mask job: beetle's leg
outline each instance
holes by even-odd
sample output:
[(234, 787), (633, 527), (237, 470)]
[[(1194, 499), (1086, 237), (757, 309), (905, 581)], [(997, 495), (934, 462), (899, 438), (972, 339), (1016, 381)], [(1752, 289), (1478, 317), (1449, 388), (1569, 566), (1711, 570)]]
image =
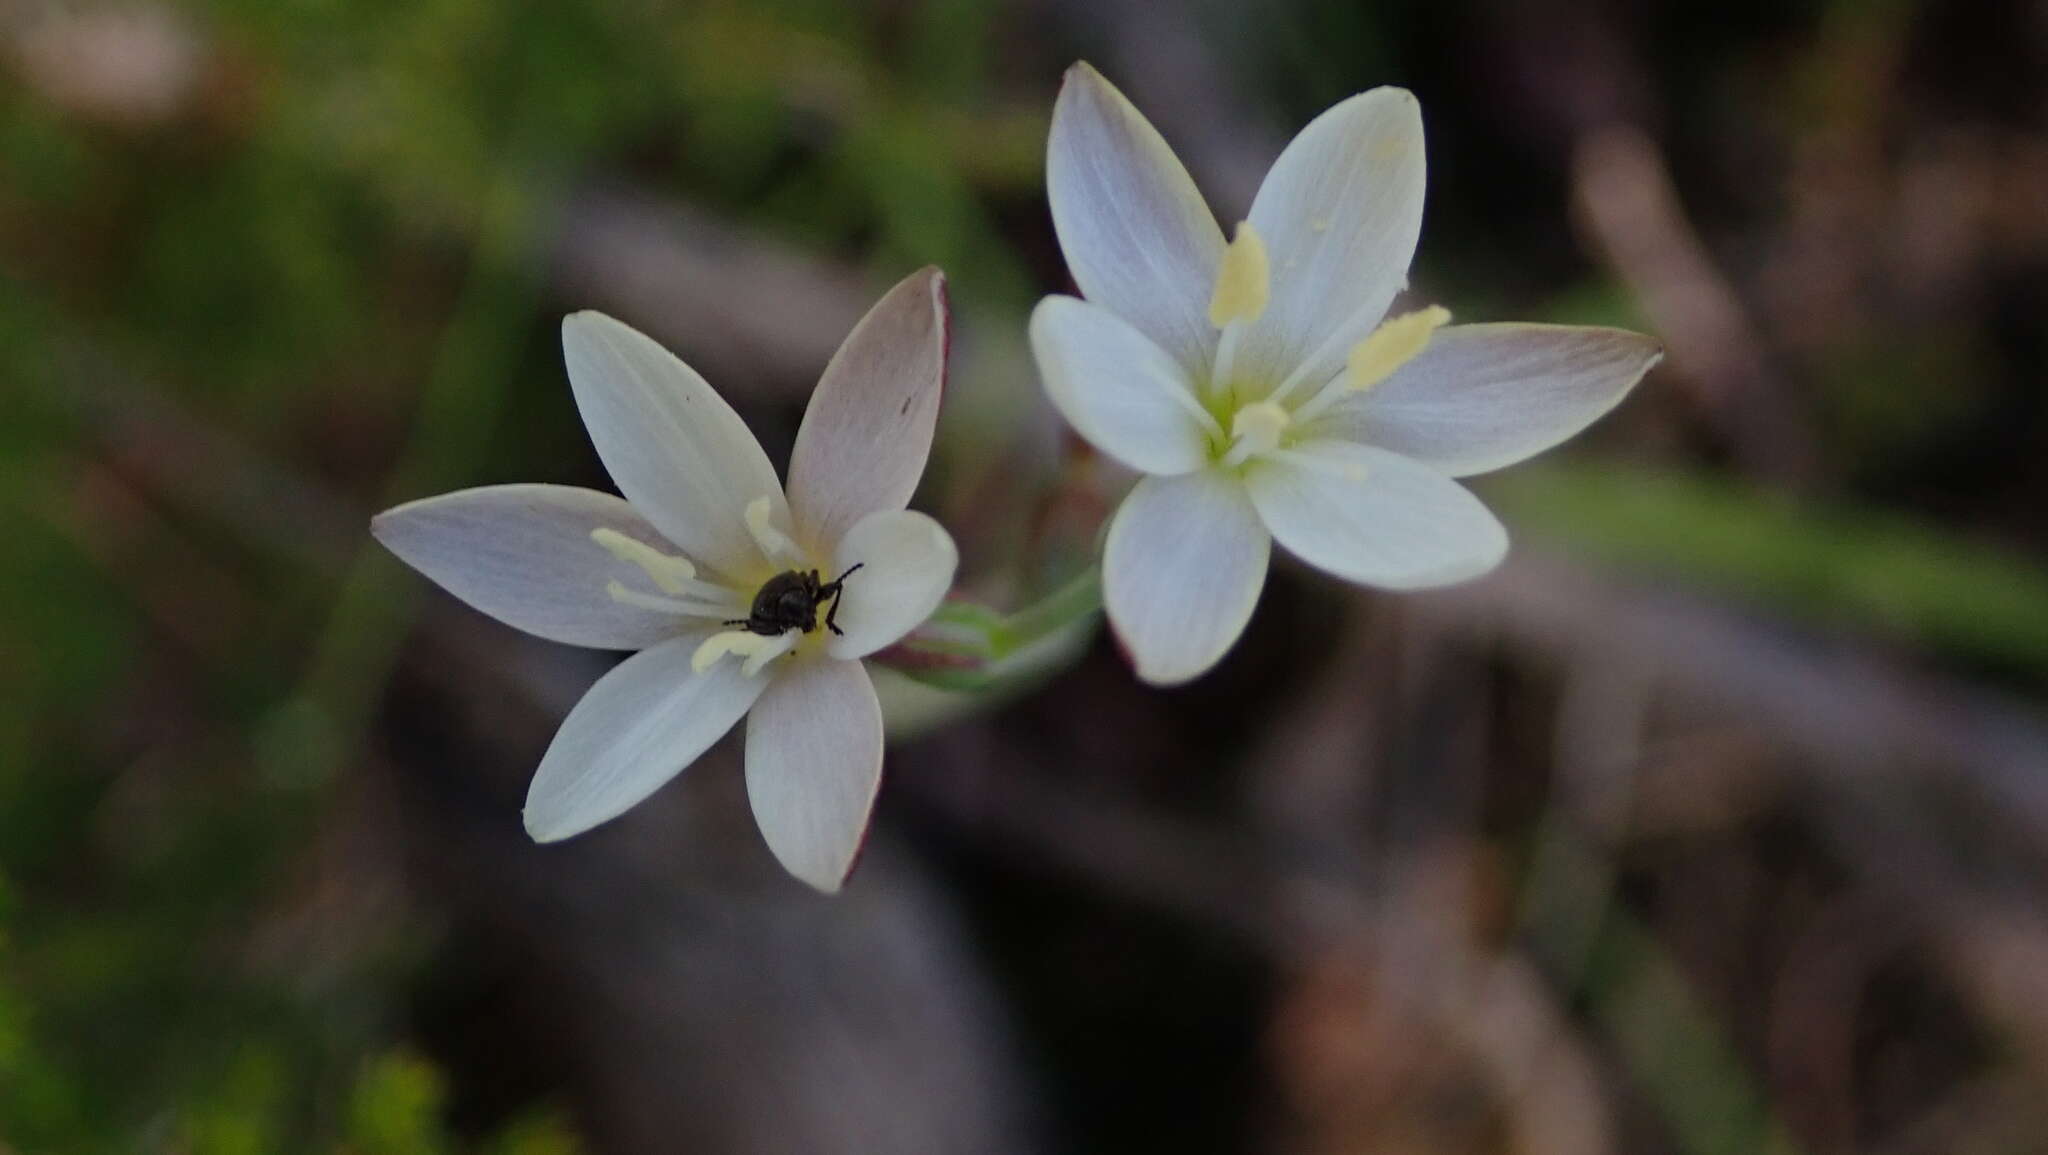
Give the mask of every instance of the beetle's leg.
[(722, 624), (726, 626), (751, 626), (751, 619), (744, 618), (742, 619), (732, 619), (724, 621)]
[(818, 587), (817, 593), (819, 602), (829, 597), (832, 603), (827, 612), (825, 624), (834, 635), (843, 636), (843, 631), (836, 624), (836, 615), (845, 580), (866, 563), (855, 563), (835, 579)]

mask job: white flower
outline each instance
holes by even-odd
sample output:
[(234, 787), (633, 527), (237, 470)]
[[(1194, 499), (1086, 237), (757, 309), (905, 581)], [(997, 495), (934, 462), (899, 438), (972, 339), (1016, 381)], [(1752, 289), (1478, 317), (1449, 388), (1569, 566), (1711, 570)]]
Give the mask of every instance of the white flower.
[(1662, 354), (1653, 339), (1613, 329), (1526, 325), (1443, 326), (1449, 315), (1437, 307), (1387, 320), (1420, 236), (1425, 172), (1420, 108), (1410, 92), (1382, 87), (1347, 99), (1316, 118), (1282, 152), (1229, 243), (1184, 168), (1145, 117), (1088, 65), (1070, 69), (1055, 111), (1048, 151), (1048, 189), (1055, 226), (1072, 275), (1087, 300), (1049, 296), (1031, 317), (1032, 344), (1050, 399), (1084, 439), (1145, 476), (1117, 511), (1107, 537), (1103, 577), (1107, 616), (1143, 678), (1163, 685), (1191, 679), (1211, 667), (1243, 632), (1264, 582), (1272, 538), (1312, 565), (1355, 583), (1412, 590), (1466, 580), (1491, 570), (1506, 553), (1506, 531), (1455, 478), (1510, 465), (1572, 436), (1617, 403)]
[[(531, 634), (574, 645), (640, 651), (601, 678), (566, 718), (539, 767), (526, 802), (525, 827), (540, 842), (570, 837), (620, 814), (675, 776), (747, 714), (746, 779), (751, 806), (767, 843), (789, 872), (822, 891), (837, 891), (858, 852), (879, 782), (884, 734), (877, 698), (860, 659), (896, 641), (927, 618), (950, 588), (958, 557), (950, 536), (930, 517), (904, 509), (926, 464), (943, 383), (948, 321), (944, 277), (930, 268), (900, 282), (855, 328), (823, 373), (795, 440), (786, 493), (763, 450), (737, 415), (699, 375), (647, 337), (608, 317), (586, 311), (565, 319), (562, 336), (571, 385), (591, 439), (626, 500), (602, 492), (547, 485), (490, 486), (412, 502), (376, 517), (372, 532), (394, 553), (471, 606)], [(781, 627), (757, 613), (755, 629), (743, 624), (769, 582), (792, 591)], [(803, 588), (813, 574), (826, 596)]]

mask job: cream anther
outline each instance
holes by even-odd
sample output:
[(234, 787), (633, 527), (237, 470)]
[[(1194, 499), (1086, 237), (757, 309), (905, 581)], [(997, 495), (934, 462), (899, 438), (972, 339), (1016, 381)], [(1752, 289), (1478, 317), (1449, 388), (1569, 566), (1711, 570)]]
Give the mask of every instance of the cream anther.
[(1267, 250), (1257, 231), (1248, 221), (1240, 223), (1220, 262), (1209, 308), (1209, 320), (1219, 329), (1235, 321), (1253, 321), (1264, 313), (1270, 298), (1270, 270)]
[(686, 558), (666, 554), (644, 542), (608, 527), (600, 527), (590, 532), (591, 540), (608, 551), (621, 562), (639, 566), (663, 592), (674, 595), (686, 592), (688, 582), (695, 577), (696, 569)]

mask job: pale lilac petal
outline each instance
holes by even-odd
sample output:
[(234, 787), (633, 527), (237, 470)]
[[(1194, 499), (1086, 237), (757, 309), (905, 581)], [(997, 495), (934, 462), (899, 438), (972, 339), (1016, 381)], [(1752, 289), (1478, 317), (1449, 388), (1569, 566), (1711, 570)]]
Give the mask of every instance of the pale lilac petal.
[(1467, 476), (1514, 464), (1570, 438), (1615, 406), (1663, 355), (1657, 340), (1619, 329), (1525, 324), (1483, 324), (1439, 329), (1423, 352), (1382, 383), (1344, 402), (1320, 420), (1319, 427), (1337, 437), (1387, 448), (1452, 476)]
[(538, 484), (518, 484), (471, 489), (413, 501), (379, 514), (372, 522), (372, 535), (402, 560), (468, 605), (524, 632), (566, 644), (611, 649), (640, 649), (676, 635), (682, 623), (675, 615), (618, 603), (606, 591), (613, 580), (646, 591), (646, 574), (591, 539), (592, 530), (610, 529), (665, 553), (674, 548), (620, 497), (588, 489)]
[(883, 756), (883, 729), (880, 707), (869, 676), (858, 661), (818, 660), (795, 661), (756, 702), (747, 726), (746, 783), (754, 816), (770, 849), (790, 874), (825, 893), (838, 892), (860, 849), (879, 786)]
[(564, 319), (563, 342), (569, 377), (583, 420), (604, 464), (627, 499), (695, 563), (726, 572), (758, 568), (761, 554), (746, 526), (743, 513), (750, 502), (767, 496), (775, 524), (789, 524), (783, 488), (763, 450), (737, 414), (698, 374), (650, 338), (605, 315), (583, 311)]
[(918, 485), (927, 462), (945, 379), (948, 332), (947, 280), (937, 268), (926, 268), (902, 280), (869, 311), (834, 355), (813, 395), (795, 441), (789, 473), (788, 493), (798, 538), (820, 552), (870, 512), (903, 509)]
[(1299, 446), (1282, 455), (1259, 459), (1246, 469), (1245, 480), (1260, 516), (1280, 544), (1312, 565), (1349, 581), (1392, 590), (1419, 589), (1462, 582), (1492, 570), (1506, 554), (1507, 536), (1499, 522), (1469, 491), (1442, 473), (1388, 451), (1339, 441), (1319, 441)]
[(1047, 184), (1054, 224), (1070, 271), (1085, 297), (1122, 317), (1191, 369), (1206, 365), (1216, 337), (1206, 309), (1224, 243), (1222, 232), (1182, 164), (1144, 116), (1093, 68), (1083, 63), (1070, 67), (1054, 111), (1047, 156)]
[(693, 671), (690, 657), (708, 632), (699, 630), (640, 652), (611, 670), (590, 689), (564, 721), (544, 757), (529, 790), (524, 815), (526, 829), (536, 841), (549, 842), (576, 835), (625, 812), (692, 763), (733, 726), (762, 693), (770, 678), (742, 675), (738, 661), (720, 662), (700, 674)]
[(1222, 471), (1207, 470), (1173, 477), (1149, 477), (1139, 482), (1117, 511), (1108, 534), (1103, 565), (1103, 595), (1109, 621), (1142, 678), (1156, 684), (1174, 684), (1194, 678), (1212, 667), (1242, 634), (1264, 585), (1270, 551), (1268, 535), (1239, 481)]

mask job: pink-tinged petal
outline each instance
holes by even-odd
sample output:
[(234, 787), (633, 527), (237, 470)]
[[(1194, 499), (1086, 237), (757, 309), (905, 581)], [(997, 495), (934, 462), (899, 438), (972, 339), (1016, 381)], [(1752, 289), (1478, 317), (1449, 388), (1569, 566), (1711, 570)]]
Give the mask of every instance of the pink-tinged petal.
[(904, 279), (883, 297), (852, 331), (828, 365), (812, 397), (796, 439), (789, 472), (788, 493), (797, 536), (822, 554), (862, 517), (878, 511), (903, 509), (915, 491), (928, 459), (945, 379), (949, 316), (945, 276), (935, 268), (926, 268)]
[(1055, 227), (1073, 279), (1087, 298), (1125, 319), (1191, 369), (1206, 365), (1217, 336), (1207, 317), (1208, 302), (1224, 243), (1222, 232), (1183, 165), (1145, 117), (1095, 69), (1084, 63), (1070, 67), (1055, 108), (1048, 146), (1047, 185)]
[(865, 834), (880, 781), (883, 753), (883, 729), (880, 707), (869, 676), (859, 662), (826, 659), (795, 662), (761, 697), (748, 720), (746, 754), (746, 780), (751, 807), (768, 846), (788, 872), (823, 893), (837, 893), (854, 862)]
[(1343, 402), (1318, 422), (1331, 435), (1388, 449), (1455, 477), (1481, 473), (1511, 465), (1550, 448), (1576, 434), (1617, 405), (1663, 355), (1655, 339), (1619, 329), (1526, 324), (1482, 324), (1439, 329), (1423, 352), (1380, 384)]

